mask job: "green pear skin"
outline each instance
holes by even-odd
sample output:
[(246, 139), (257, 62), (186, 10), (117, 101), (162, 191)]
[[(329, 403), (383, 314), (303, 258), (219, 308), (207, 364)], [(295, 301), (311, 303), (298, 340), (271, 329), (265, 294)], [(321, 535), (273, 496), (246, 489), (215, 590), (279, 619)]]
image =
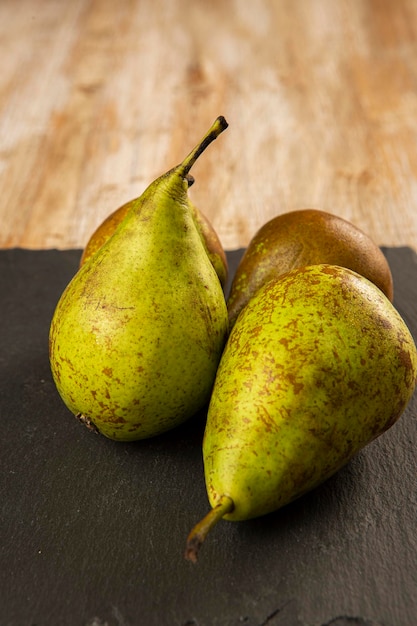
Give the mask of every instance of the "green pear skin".
[(218, 277), (209, 259), (194, 221), (187, 194), (189, 170), (200, 154), (228, 126), (223, 117), (219, 117), (201, 142), (181, 164), (154, 181), (132, 205), (128, 214), (107, 242), (82, 266), (66, 288), (57, 305), (50, 327), (50, 360), (53, 377), (60, 395), (70, 411), (111, 439), (125, 441), (147, 438), (164, 432), (183, 422), (208, 403), (217, 368), (228, 333), (228, 315), (223, 291)]
[[(207, 217), (196, 207), (189, 201), (191, 210), (197, 230), (201, 237), (208, 256), (218, 276), (224, 290), (225, 289), (228, 277), (228, 265), (227, 258), (219, 237)], [(134, 199), (121, 206), (109, 215), (97, 228), (92, 234), (83, 251), (80, 261), (80, 267), (101, 247), (114, 232), (129, 210)], [(193, 181), (193, 177), (187, 177), (189, 187)]]
[(324, 264), (293, 270), (280, 279), (270, 281), (257, 293), (242, 312), (231, 332), (219, 366), (209, 408), (203, 446), (206, 486), (211, 507), (225, 510), (224, 518), (235, 521), (248, 519), (274, 511), (317, 486), (346, 464), (359, 450), (393, 425), (406, 407), (415, 389), (417, 366), (416, 345), (404, 321), (385, 295), (369, 281), (348, 269)]

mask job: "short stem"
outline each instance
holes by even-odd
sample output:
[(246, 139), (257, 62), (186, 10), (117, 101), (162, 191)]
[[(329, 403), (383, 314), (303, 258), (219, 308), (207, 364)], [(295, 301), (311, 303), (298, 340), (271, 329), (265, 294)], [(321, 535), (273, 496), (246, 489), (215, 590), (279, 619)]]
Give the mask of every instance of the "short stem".
[(206, 134), (199, 143), (182, 162), (178, 167), (179, 173), (184, 177), (186, 177), (191, 168), (202, 153), (208, 146), (211, 143), (228, 127), (228, 123), (223, 116), (219, 116), (212, 125)]
[(195, 563), (197, 560), (198, 552), (208, 533), (218, 521), (219, 521), (227, 514), (233, 511), (234, 507), (233, 500), (227, 496), (222, 496), (218, 504), (195, 526), (188, 536), (186, 544), (185, 558)]

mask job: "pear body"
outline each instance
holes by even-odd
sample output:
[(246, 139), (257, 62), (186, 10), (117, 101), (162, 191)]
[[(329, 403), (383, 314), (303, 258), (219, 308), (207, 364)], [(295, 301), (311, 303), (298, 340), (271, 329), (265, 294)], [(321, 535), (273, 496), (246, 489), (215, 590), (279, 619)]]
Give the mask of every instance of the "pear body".
[(231, 332), (220, 363), (210, 402), (203, 446), (205, 477), (210, 504), (214, 508), (225, 495), (233, 500), (234, 510), (223, 517), (230, 520), (244, 520), (274, 511), (322, 483), (346, 463), (363, 447), (394, 424), (411, 398), (416, 382), (417, 358), (415, 343), (404, 321), (385, 295), (371, 282), (349, 269), (323, 264), (293, 270), (280, 279), (271, 280), (258, 291), (240, 314)]
[(174, 169), (152, 183), (140, 198), (132, 202), (128, 213), (115, 232), (79, 270), (63, 293), (53, 316), (50, 333), (50, 359), (53, 376), (60, 395), (69, 409), (95, 425), (100, 432), (111, 439), (128, 441), (154, 436), (170, 429), (192, 416), (208, 402), (217, 367), (226, 338), (228, 326), (226, 304), (219, 279), (208, 257), (190, 210), (187, 195), (188, 184), (181, 172)]
[(263, 225), (252, 238), (240, 262), (234, 277), (228, 299), (229, 321), (233, 325), (240, 311), (261, 286), (270, 279), (278, 277), (296, 268), (316, 264), (328, 264), (337, 265), (351, 269), (368, 279), (379, 287), (392, 302), (393, 298), (393, 284), (391, 272), (387, 261), (381, 250), (372, 239), (353, 224), (333, 214), (315, 209), (303, 209), (278, 215)]
[[(217, 233), (208, 219), (199, 209), (189, 201), (191, 211), (197, 230), (201, 237), (208, 256), (218, 276), (222, 286), (224, 288), (226, 284), (228, 275), (228, 266), (226, 254)], [(81, 266), (99, 249), (104, 245), (127, 215), (132, 204), (136, 200), (131, 200), (112, 212), (96, 229), (90, 237), (83, 251), (80, 262)]]

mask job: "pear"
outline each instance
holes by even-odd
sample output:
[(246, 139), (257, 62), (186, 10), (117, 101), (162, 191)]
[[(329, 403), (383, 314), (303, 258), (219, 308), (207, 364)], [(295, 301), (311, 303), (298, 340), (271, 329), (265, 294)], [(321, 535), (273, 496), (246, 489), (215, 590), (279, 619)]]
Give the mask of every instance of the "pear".
[(228, 333), (227, 310), (223, 290), (195, 224), (187, 193), (189, 170), (203, 151), (227, 126), (226, 119), (219, 117), (201, 141), (182, 163), (155, 180), (130, 207), (128, 213), (110, 238), (78, 271), (65, 290), (56, 307), (50, 327), (50, 364), (56, 386), (66, 406), (86, 423), (111, 439), (125, 441), (142, 439), (162, 433), (185, 421), (208, 403), (218, 364)]
[[(225, 290), (228, 276), (228, 264), (226, 254), (217, 233), (206, 215), (189, 201), (190, 206), (197, 229), (199, 232), (208, 255), (218, 276), (222, 286)], [(81, 257), (80, 262), (80, 267), (101, 247), (114, 232), (120, 223), (125, 217), (129, 211), (131, 204), (136, 200), (132, 200), (124, 204), (114, 211), (97, 227), (88, 240)], [(188, 175), (187, 179), (189, 186), (194, 182), (194, 178)]]
[(278, 215), (263, 225), (252, 238), (239, 264), (232, 283), (228, 300), (229, 319), (232, 327), (240, 311), (259, 288), (271, 278), (280, 276), (297, 267), (323, 263), (342, 266), (351, 269), (364, 276), (377, 285), (392, 302), (393, 300), (393, 282), (391, 272), (387, 261), (381, 250), (371, 238), (350, 222), (330, 213), (316, 209), (303, 209)]
[(417, 353), (414, 341), (404, 321), (387, 297), (370, 281), (349, 269), (325, 264), (295, 269), (279, 279), (272, 279), (259, 290), (242, 311), (230, 333), (218, 370), (209, 406), (203, 445), (204, 470), (208, 496), (212, 509), (190, 534), (187, 541), (186, 558), (195, 561), (199, 547), (210, 528), (222, 518), (233, 521), (247, 520), (276, 510), (316, 487), (340, 469), (361, 449), (393, 425), (404, 410), (414, 391), (417, 372)]

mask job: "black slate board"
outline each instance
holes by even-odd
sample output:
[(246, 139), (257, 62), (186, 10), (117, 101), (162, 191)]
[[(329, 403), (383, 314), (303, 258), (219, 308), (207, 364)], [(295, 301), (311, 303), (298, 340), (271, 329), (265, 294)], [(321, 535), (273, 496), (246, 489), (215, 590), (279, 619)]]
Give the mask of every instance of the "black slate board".
[[(417, 541), (416, 537), (417, 403), (416, 394), (402, 418), (390, 431), (371, 444), (326, 484), (280, 511), (256, 520), (239, 523), (221, 522), (205, 543), (197, 566), (183, 559), (185, 537), (192, 526), (208, 509), (202, 470), (201, 443), (205, 415), (201, 415), (169, 434), (148, 441), (129, 444), (114, 443), (89, 431), (70, 415), (57, 394), (50, 374), (47, 349), (49, 323), (59, 296), (76, 269), (81, 251), (29, 251), (19, 249), (0, 251), (0, 357), (1, 379), (0, 418), (1, 440), (0, 492), (0, 626), (405, 626), (417, 624)], [(394, 274), (396, 305), (417, 339), (417, 256), (408, 248), (384, 249)], [(228, 253), (232, 273), (243, 251)]]

